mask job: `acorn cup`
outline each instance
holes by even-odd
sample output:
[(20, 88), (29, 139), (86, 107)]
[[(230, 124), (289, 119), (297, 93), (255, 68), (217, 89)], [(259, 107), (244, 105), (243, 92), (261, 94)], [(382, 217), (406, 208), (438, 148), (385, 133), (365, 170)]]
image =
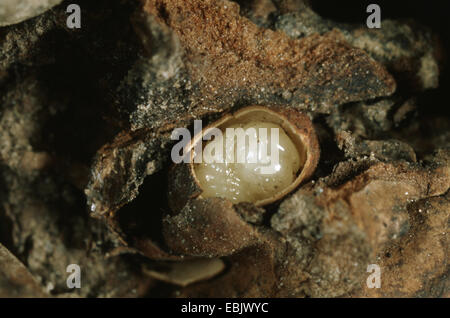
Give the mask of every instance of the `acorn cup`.
[[(230, 255), (258, 241), (259, 235), (253, 226), (246, 221), (241, 209), (250, 208), (253, 212), (282, 199), (312, 175), (318, 162), (320, 154), (318, 141), (312, 122), (306, 114), (296, 110), (277, 107), (249, 106), (224, 116), (201, 130), (184, 147), (185, 162), (174, 164), (169, 171), (168, 192), (168, 202), (172, 213), (163, 219), (163, 232), (166, 243), (173, 252), (192, 256), (217, 257)], [(236, 132), (240, 127), (244, 133), (240, 143)], [(229, 128), (234, 128), (235, 135), (228, 138)], [(269, 152), (264, 163), (258, 162)], [(255, 141), (252, 148), (252, 136)], [(248, 160), (257, 157), (256, 161)]]

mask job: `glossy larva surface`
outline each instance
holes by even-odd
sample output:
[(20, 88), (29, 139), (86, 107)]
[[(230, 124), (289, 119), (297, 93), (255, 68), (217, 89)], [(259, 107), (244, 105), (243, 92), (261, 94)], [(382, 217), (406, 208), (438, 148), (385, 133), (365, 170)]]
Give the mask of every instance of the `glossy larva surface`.
[[(269, 122), (248, 120), (244, 122), (236, 122), (228, 126), (221, 127), (222, 136), (207, 142), (203, 141), (203, 159), (205, 154), (215, 155), (215, 151), (208, 151), (208, 149), (222, 149), (223, 163), (211, 162), (194, 163), (195, 174), (203, 190), (202, 197), (225, 197), (234, 203), (243, 202), (255, 202), (272, 197), (292, 184), (296, 178), (301, 168), (301, 162), (299, 152), (291, 139), (279, 125)], [(227, 128), (240, 128), (251, 133), (257, 142), (257, 147), (250, 147), (250, 138), (245, 138), (245, 142), (238, 143), (235, 137), (233, 143), (226, 143)], [(245, 154), (245, 163), (237, 162), (238, 154)], [(272, 154), (274, 150), (278, 150), (278, 160), (274, 160)], [(268, 162), (263, 162), (264, 154), (272, 159)], [(267, 135), (261, 134), (260, 128), (265, 129)], [(278, 138), (272, 138), (272, 133), (278, 133)], [(255, 128), (249, 131), (248, 128)]]

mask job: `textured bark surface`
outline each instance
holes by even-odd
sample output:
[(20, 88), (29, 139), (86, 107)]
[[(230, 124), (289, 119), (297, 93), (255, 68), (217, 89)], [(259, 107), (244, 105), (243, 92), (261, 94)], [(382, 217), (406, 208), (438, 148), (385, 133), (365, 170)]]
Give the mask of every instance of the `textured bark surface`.
[(3, 0), (0, 6), (0, 26), (4, 26), (18, 23), (41, 14), (49, 9), (54, 6), (62, 2), (62, 0), (25, 0), (21, 1), (7, 0)]
[[(5, 8), (20, 10), (6, 1), (0, 8), (0, 103), (0, 297), (132, 297), (159, 296), (181, 297), (449, 297), (450, 119), (446, 104), (449, 79), (447, 66), (448, 28), (429, 28), (416, 22), (383, 18), (381, 29), (368, 29), (364, 24), (343, 22), (322, 16), (316, 4), (298, 0), (231, 1), (223, 0), (98, 0), (80, 0), (82, 28), (70, 30), (66, 25), (68, 0), (46, 12), (31, 10), (20, 24), (13, 14), (4, 19)], [(191, 186), (188, 175), (167, 180), (172, 164), (170, 152), (175, 142), (170, 137), (173, 128), (192, 128), (194, 119), (202, 119), (205, 125), (248, 105), (262, 105), (290, 112), (302, 111), (312, 120), (321, 150), (321, 158), (311, 178), (279, 202), (261, 208), (249, 203), (234, 204), (221, 198), (191, 198), (180, 205), (168, 201), (167, 194)], [(66, 266), (76, 263), (83, 269), (82, 289), (68, 290)], [(368, 264), (378, 264), (382, 269), (381, 289), (369, 289), (366, 284)]]

